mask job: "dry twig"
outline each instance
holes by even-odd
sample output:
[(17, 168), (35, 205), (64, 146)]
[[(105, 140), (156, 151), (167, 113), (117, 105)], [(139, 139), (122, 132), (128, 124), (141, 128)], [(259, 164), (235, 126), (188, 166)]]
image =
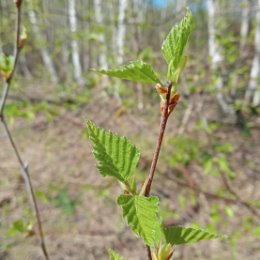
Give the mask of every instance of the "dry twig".
[(13, 67), (11, 73), (4, 81), (4, 88), (1, 100), (0, 107), (0, 120), (2, 124), (7, 137), (12, 147), (19, 164), (21, 168), (21, 172), (26, 185), (27, 190), (31, 201), (33, 210), (35, 214), (39, 235), (41, 246), (42, 251), (46, 260), (50, 260), (45, 243), (43, 229), (42, 227), (40, 214), (35, 194), (32, 183), (30, 177), (28, 167), (23, 161), (9, 129), (7, 123), (5, 119), (5, 106), (13, 77), (14, 75), (17, 63), (22, 46), (20, 43), (21, 30), (20, 32), (21, 24), (21, 12), (22, 0), (17, 0), (13, 2), (15, 2), (17, 11), (16, 14), (16, 38), (14, 52), (14, 62)]

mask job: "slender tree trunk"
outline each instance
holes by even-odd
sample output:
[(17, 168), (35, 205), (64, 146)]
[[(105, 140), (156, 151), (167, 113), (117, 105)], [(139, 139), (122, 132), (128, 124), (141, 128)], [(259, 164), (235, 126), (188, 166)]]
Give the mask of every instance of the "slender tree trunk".
[(248, 35), (249, 29), (249, 10), (250, 6), (249, 4), (249, 0), (243, 0), (242, 3), (242, 18), (240, 32), (240, 56), (242, 57), (244, 56), (244, 52)]
[(209, 55), (211, 59), (211, 71), (217, 75), (216, 90), (216, 97), (217, 101), (223, 112), (229, 114), (233, 114), (234, 112), (232, 108), (226, 103), (223, 93), (222, 94), (223, 88), (223, 79), (221, 73), (221, 62), (223, 62), (223, 58), (221, 54), (220, 48), (215, 38), (216, 36), (215, 20), (216, 18), (216, 0), (208, 0), (208, 41)]
[(125, 39), (125, 33), (126, 29), (125, 25), (126, 9), (128, 5), (128, 0), (120, 0), (119, 3), (119, 10), (118, 23), (117, 42), (118, 53), (117, 58), (117, 62), (118, 64), (122, 64), (123, 62), (124, 53), (125, 43), (124, 45)]
[(108, 52), (112, 55), (112, 59), (113, 63), (116, 63), (117, 49), (117, 20), (116, 22), (117, 12), (118, 11), (115, 7), (115, 4), (117, 4), (115, 0), (111, 0), (108, 4), (108, 11), (113, 22), (112, 24), (111, 33), (111, 44), (109, 44)]
[[(42, 46), (40, 49), (41, 56), (45, 65), (46, 68), (49, 73), (51, 80), (53, 84), (57, 84), (59, 79), (53, 62), (51, 58), (51, 56), (46, 46)], [(37, 19), (35, 11), (33, 10), (33, 6), (31, 1), (30, 4), (29, 17), (33, 32), (35, 36), (37, 42), (41, 43), (45, 41), (40, 30)]]
[[(103, 32), (99, 34), (98, 38), (100, 46), (99, 51), (98, 63), (99, 67), (103, 69), (107, 69), (108, 68), (107, 59), (107, 55), (106, 57), (107, 52), (106, 45), (105, 37), (105, 33)], [(95, 13), (95, 17), (96, 21), (98, 24), (99, 25), (105, 26), (105, 24), (103, 24), (102, 4), (102, 1), (100, 0), (95, 0), (94, 3)], [(103, 3), (104, 4), (105, 4), (104, 0)]]
[(64, 41), (64, 46), (62, 46), (61, 55), (61, 61), (62, 65), (60, 69), (62, 80), (71, 82), (72, 78), (71, 80), (72, 75), (69, 71), (68, 65), (70, 64), (69, 59), (70, 53), (68, 47), (68, 46)]
[(68, 0), (68, 8), (69, 20), (70, 30), (72, 34), (71, 44), (72, 54), (73, 71), (74, 77), (78, 85), (80, 85), (80, 86), (84, 85), (84, 81), (82, 75), (82, 70), (80, 60), (80, 52), (79, 48), (78, 43), (75, 37), (77, 32), (77, 26), (76, 7), (76, 0)]
[(222, 58), (220, 52), (219, 47), (215, 39), (216, 32), (215, 25), (215, 12), (216, 14), (215, 5), (215, 0), (208, 0), (208, 38), (208, 43), (209, 53), (211, 60), (211, 68), (212, 70), (216, 70), (218, 65), (222, 60)]
[[(128, 0), (119, 0), (118, 20), (117, 23), (117, 36), (115, 40), (116, 40), (117, 51), (116, 60), (117, 65), (121, 65), (122, 64), (124, 60), (124, 56), (125, 52), (124, 53), (125, 45), (125, 34), (126, 30), (125, 23), (126, 11), (128, 4)], [(119, 93), (119, 81), (117, 81), (115, 85), (115, 96), (120, 103), (121, 103), (121, 99)]]
[[(107, 46), (105, 38), (105, 31), (101, 31), (103, 32), (99, 32), (98, 39), (99, 43), (98, 54), (98, 67), (104, 69), (108, 69), (107, 56)], [(95, 15), (95, 19), (99, 27), (100, 26), (107, 26), (104, 24), (103, 17), (102, 8), (102, 4), (105, 5), (106, 8), (107, 4), (107, 3), (101, 0), (94, 0), (94, 7)], [(107, 85), (108, 77), (104, 75), (103, 75), (101, 80), (100, 83), (101, 88), (105, 88)]]
[[(250, 78), (247, 90), (245, 96), (245, 105), (252, 103), (253, 106), (257, 106), (260, 105), (260, 91), (258, 87), (259, 87), (260, 71), (260, 11), (256, 12), (256, 19), (255, 36), (255, 40), (254, 38), (255, 44), (255, 52), (253, 60), (250, 74)], [(257, 0), (258, 7), (255, 8), (260, 8), (260, 0)]]
[[(143, 2), (142, 0), (134, 0), (133, 3), (133, 8), (135, 19), (135, 23), (136, 21), (139, 25), (140, 24), (144, 22), (145, 15), (145, 11), (146, 7)], [(141, 48), (141, 39), (142, 33), (138, 24), (136, 27), (135, 25), (135, 36), (133, 40), (133, 43), (134, 49), (137, 54), (140, 52)], [(142, 110), (144, 108), (143, 95), (143, 88), (142, 84), (138, 83), (136, 84), (137, 100), (137, 106), (139, 110)]]

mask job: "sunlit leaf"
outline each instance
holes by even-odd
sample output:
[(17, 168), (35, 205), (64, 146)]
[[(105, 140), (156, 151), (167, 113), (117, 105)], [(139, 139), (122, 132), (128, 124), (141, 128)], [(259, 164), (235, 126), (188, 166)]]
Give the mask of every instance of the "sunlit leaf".
[(6, 80), (8, 80), (12, 72), (14, 64), (14, 56), (10, 55), (10, 56), (3, 54), (5, 53), (0, 53), (0, 75)]
[(184, 56), (183, 55), (184, 49), (187, 43), (190, 34), (191, 28), (192, 13), (188, 10), (185, 16), (181, 22), (173, 27), (166, 38), (162, 45), (162, 52), (165, 59), (168, 65), (168, 70), (167, 77), (169, 80), (173, 80), (177, 82), (179, 75), (183, 69), (185, 65), (186, 61), (186, 57)]
[(164, 230), (166, 241), (166, 242), (171, 244), (174, 245), (182, 244), (191, 243), (197, 242), (203, 240), (207, 240), (224, 237), (222, 236), (217, 234), (211, 233), (209, 231), (201, 229), (197, 229), (189, 227), (188, 228), (184, 227), (171, 227), (164, 229)]
[(19, 40), (19, 47), (22, 48), (25, 44), (27, 40), (28, 34), (27, 36), (27, 31), (26, 27), (22, 26)]
[(161, 223), (158, 216), (158, 205), (159, 201), (158, 197), (153, 196), (149, 197), (134, 195), (135, 196), (129, 195), (121, 195), (118, 199), (118, 203), (122, 208), (123, 213), (123, 217), (127, 220), (127, 222), (134, 232), (143, 239), (146, 244), (152, 246), (157, 244), (160, 240), (162, 234)]
[(29, 226), (27, 222), (26, 224), (23, 220), (18, 220), (14, 222), (13, 222), (11, 227), (8, 230), (8, 234), (10, 237), (14, 236), (18, 233), (24, 233), (28, 232), (30, 225)]
[(103, 70), (105, 69), (97, 70), (100, 73), (110, 76), (122, 79), (129, 80), (142, 83), (160, 83), (160, 80), (158, 75), (154, 70), (151, 65), (148, 64), (140, 60), (135, 61), (131, 62), (128, 64), (113, 70)]
[(119, 181), (124, 182), (130, 179), (134, 174), (137, 164), (139, 160), (140, 154), (139, 150), (126, 138), (100, 128), (96, 127), (96, 125), (89, 121), (87, 123), (89, 137), (93, 144), (93, 153), (98, 162), (97, 167), (102, 176), (111, 176), (117, 178)]

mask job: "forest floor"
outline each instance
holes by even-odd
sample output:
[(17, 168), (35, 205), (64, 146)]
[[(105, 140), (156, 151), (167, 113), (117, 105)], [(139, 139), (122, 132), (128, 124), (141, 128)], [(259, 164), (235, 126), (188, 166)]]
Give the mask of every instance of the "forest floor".
[[(113, 179), (100, 177), (96, 169), (89, 141), (84, 137), (85, 119), (91, 119), (99, 126), (129, 137), (141, 150), (142, 155), (138, 171), (140, 177), (138, 181), (142, 181), (149, 168), (150, 161), (158, 132), (160, 116), (155, 104), (140, 111), (122, 108), (114, 98), (92, 97), (91, 101), (75, 110), (59, 108), (59, 115), (50, 121), (40, 113), (31, 123), (24, 119), (16, 119), (12, 125), (11, 130), (24, 159), (28, 162), (33, 184), (37, 193), (47, 246), (52, 260), (108, 260), (107, 249), (111, 247), (129, 260), (146, 260), (146, 251), (140, 239), (134, 236), (121, 218), (121, 213), (115, 202), (121, 188)], [(188, 225), (196, 222), (203, 227), (214, 227), (217, 232), (229, 235), (234, 239), (201, 242), (197, 244), (177, 247), (175, 259), (205, 259), (218, 260), (222, 259), (253, 260), (260, 260), (259, 219), (260, 209), (253, 206), (253, 211), (242, 202), (259, 201), (260, 197), (260, 148), (260, 120), (255, 118), (248, 137), (244, 137), (239, 129), (232, 124), (223, 124), (211, 133), (197, 129), (197, 114), (191, 113), (187, 124), (183, 124), (181, 119), (187, 110), (180, 106), (170, 119), (153, 187), (152, 193), (160, 196), (162, 212), (169, 223)], [(43, 259), (36, 234), (36, 229), (27, 194), (20, 174), (19, 166), (1, 128), (0, 136), (0, 260), (32, 260)], [(229, 181), (239, 198), (230, 192), (220, 176), (205, 175), (200, 163), (195, 160), (186, 165), (177, 165), (170, 167), (166, 159), (178, 149), (169, 142), (175, 136), (183, 135), (195, 139), (205, 140), (207, 146), (213, 139), (221, 143), (229, 143), (234, 147), (227, 160), (236, 176), (233, 181)], [(200, 113), (214, 123), (220, 118), (211, 98), (206, 98)], [(32, 224), (32, 232), (15, 233), (11, 226), (17, 221)], [(190, 101), (196, 106), (196, 99)], [(193, 107), (192, 112), (198, 109)]]

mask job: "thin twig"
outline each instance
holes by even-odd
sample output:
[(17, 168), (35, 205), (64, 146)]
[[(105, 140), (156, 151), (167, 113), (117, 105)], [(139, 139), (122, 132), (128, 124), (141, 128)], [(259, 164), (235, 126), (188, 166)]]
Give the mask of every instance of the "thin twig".
[(23, 161), (18, 150), (11, 133), (6, 122), (4, 114), (5, 106), (8, 95), (11, 85), (12, 80), (15, 72), (19, 55), (22, 47), (20, 44), (20, 38), (21, 16), (21, 6), (22, 0), (16, 2), (17, 11), (16, 22), (16, 39), (14, 53), (14, 62), (12, 70), (10, 76), (6, 79), (0, 105), (0, 121), (2, 122), (4, 130), (11, 145), (18, 161), (21, 168), (21, 172), (26, 185), (27, 189), (32, 205), (36, 218), (39, 235), (41, 246), (42, 251), (46, 260), (50, 259), (48, 255), (47, 249), (45, 243), (43, 229), (42, 227), (40, 214), (35, 194), (32, 183), (30, 177), (28, 167)]
[(9, 91), (15, 70), (19, 56), (21, 49), (19, 46), (20, 33), (21, 17), (21, 6), (17, 7), (16, 28), (16, 41), (14, 51), (14, 63), (12, 71), (10, 75), (6, 81), (5, 82), (3, 93), (1, 100), (0, 107), (0, 118), (1, 116), (2, 118), (5, 106), (5, 105)]
[(190, 184), (179, 180), (178, 178), (174, 177), (172, 173), (166, 173), (167, 178), (172, 181), (181, 186), (183, 186), (189, 189), (194, 191), (195, 192), (200, 193), (204, 195), (208, 198), (210, 198), (214, 200), (218, 200), (223, 201), (230, 204), (237, 204), (237, 200), (236, 199), (220, 196), (217, 194), (206, 191), (201, 189), (200, 187), (196, 186), (191, 186)]
[[(161, 117), (160, 130), (156, 146), (151, 165), (149, 173), (141, 189), (140, 194), (144, 194), (145, 196), (149, 197), (152, 183), (155, 171), (159, 156), (163, 139), (168, 119), (168, 118), (170, 114), (169, 110), (171, 94), (172, 84), (173, 84), (171, 81), (168, 85), (167, 90), (166, 100), (165, 103), (162, 116)], [(152, 260), (151, 248), (148, 246), (146, 246), (147, 250), (148, 258), (150, 260)]]
[(238, 194), (231, 186), (229, 183), (227, 178), (224, 172), (220, 171), (220, 174), (222, 178), (222, 180), (225, 186), (230, 193), (236, 198), (239, 203), (243, 205), (254, 215), (258, 217), (260, 216), (259, 212), (247, 202), (242, 199)]
[(157, 141), (157, 143), (153, 157), (149, 173), (143, 185), (140, 193), (146, 195), (144, 196), (149, 196), (154, 175), (158, 160), (164, 135), (167, 123), (169, 116), (169, 111), (171, 92), (172, 86), (172, 82), (170, 82), (167, 89), (167, 93), (166, 100), (163, 112), (161, 119), (160, 130), (159, 135)]
[(41, 247), (46, 260), (49, 260), (49, 258), (45, 242), (43, 230), (41, 222), (41, 219), (39, 210), (35, 194), (31, 180), (29, 173), (28, 166), (23, 162), (19, 152), (14, 141), (10, 131), (8, 127), (4, 117), (1, 117), (1, 121), (4, 127), (5, 132), (11, 145), (13, 149), (17, 159), (20, 165), (21, 169), (22, 176), (25, 182), (32, 206), (35, 213), (39, 235), (39, 236), (41, 243)]

